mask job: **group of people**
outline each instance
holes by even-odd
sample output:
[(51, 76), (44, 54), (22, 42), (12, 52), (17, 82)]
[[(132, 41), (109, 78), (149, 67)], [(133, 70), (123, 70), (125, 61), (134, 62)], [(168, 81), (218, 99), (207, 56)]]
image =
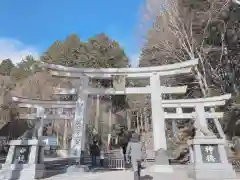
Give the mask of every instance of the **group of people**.
[[(140, 135), (135, 131), (131, 133), (131, 137), (128, 139), (123, 140), (121, 144), (122, 151), (124, 155), (124, 159), (126, 163), (131, 163), (133, 171), (134, 171), (134, 180), (139, 180), (140, 176), (141, 169), (141, 165), (142, 161), (146, 158), (146, 150), (143, 142), (141, 142), (140, 137)], [(97, 165), (96, 162), (97, 156), (100, 156), (100, 166), (104, 167), (104, 146), (100, 143), (99, 145), (97, 140), (93, 140), (93, 144), (90, 147), (90, 151), (92, 158), (92, 165), (93, 167)]]

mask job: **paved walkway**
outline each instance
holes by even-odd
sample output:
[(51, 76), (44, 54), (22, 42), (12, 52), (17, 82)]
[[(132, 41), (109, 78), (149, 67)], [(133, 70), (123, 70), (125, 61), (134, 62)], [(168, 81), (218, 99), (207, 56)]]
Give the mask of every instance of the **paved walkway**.
[[(79, 172), (67, 173), (54, 176), (47, 178), (43, 179), (46, 180), (80, 180), (78, 179), (85, 180), (133, 180), (133, 172), (130, 170), (126, 170), (124, 171), (115, 171), (99, 172), (93, 173), (95, 172)], [(157, 179), (155, 174), (149, 171), (149, 169), (143, 170), (141, 180), (191, 180), (187, 177), (186, 170), (177, 168), (177, 171), (175, 168), (175, 172), (173, 177), (172, 175), (171, 178), (168, 173), (162, 173), (161, 175), (157, 175)], [(240, 172), (237, 172), (237, 178), (240, 180)]]
[[(133, 180), (133, 172), (130, 170), (126, 170), (124, 171), (115, 171), (95, 172), (79, 172), (67, 173), (54, 176), (44, 179), (47, 180), (69, 180), (67, 179), (76, 180), (80, 180), (78, 179), (85, 180)], [(142, 174), (141, 180), (155, 180), (153, 179), (160, 180), (188, 180), (187, 174), (186, 174), (184, 169), (180, 169), (178, 168), (174, 170), (174, 175), (170, 173), (161, 173), (161, 175), (153, 173), (150, 168), (142, 170), (141, 176)]]
[(112, 180), (110, 179), (119, 180), (133, 180), (133, 175), (131, 171), (109, 171), (111, 172), (107, 172), (89, 173), (85, 173), (87, 172), (81, 173), (82, 172), (77, 173), (77, 172), (69, 174), (63, 174), (51, 177), (50, 177), (44, 180), (69, 180), (67, 179), (76, 180), (80, 180), (78, 179), (85, 180)]

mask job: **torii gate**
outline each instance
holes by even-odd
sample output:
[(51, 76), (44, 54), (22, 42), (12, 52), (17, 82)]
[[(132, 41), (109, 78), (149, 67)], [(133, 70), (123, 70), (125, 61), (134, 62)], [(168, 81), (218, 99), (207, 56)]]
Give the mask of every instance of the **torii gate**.
[[(45, 121), (62, 120), (71, 120), (74, 118), (74, 114), (65, 114), (60, 110), (67, 109), (71, 110), (75, 109), (76, 103), (75, 101), (63, 101), (47, 100), (43, 100), (31, 99), (19, 97), (12, 97), (12, 100), (17, 103), (20, 108), (27, 108), (36, 109), (36, 112), (27, 114), (25, 113), (19, 115), (19, 119), (36, 120), (38, 119), (38, 123), (37, 121), (35, 128), (38, 132), (37, 131), (37, 136), (40, 137), (43, 135), (43, 129), (45, 122)], [(54, 113), (50, 113), (46, 112), (46, 109), (55, 109), (58, 111)]]
[[(64, 89), (60, 88), (56, 89), (58, 94), (78, 94), (78, 99), (76, 103), (76, 111), (75, 118), (73, 124), (74, 129), (72, 143), (71, 147), (79, 149), (79, 156), (80, 153), (83, 130), (85, 125), (84, 119), (86, 108), (86, 99), (89, 94), (151, 94), (152, 114), (153, 131), (154, 141), (154, 150), (163, 149), (167, 149), (166, 142), (164, 115), (164, 112), (162, 106), (162, 94), (181, 94), (186, 92), (187, 86), (173, 87), (167, 87), (161, 86), (160, 81), (161, 77), (165, 76), (183, 74), (190, 73), (193, 66), (197, 65), (198, 61), (196, 58), (195, 60), (191, 60), (180, 63), (166, 65), (154, 67), (126, 68), (102, 68), (98, 69), (88, 68), (76, 68), (60, 66), (60, 65), (45, 64), (44, 67), (48, 68), (53, 76), (57, 76), (66, 78), (70, 78), (75, 87), (74, 89)], [(100, 89), (102, 88), (91, 88), (88, 83), (90, 78), (105, 79), (113, 79), (114, 83), (114, 88)], [(150, 78), (150, 85), (143, 87), (125, 87), (125, 78)], [(116, 81), (120, 79), (120, 82)]]

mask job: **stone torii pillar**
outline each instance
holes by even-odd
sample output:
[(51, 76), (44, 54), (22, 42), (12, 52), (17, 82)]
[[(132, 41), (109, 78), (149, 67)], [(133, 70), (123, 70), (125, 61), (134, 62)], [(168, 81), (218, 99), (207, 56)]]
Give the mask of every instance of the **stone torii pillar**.
[(71, 145), (71, 150), (70, 155), (73, 157), (79, 157), (79, 161), (80, 161), (81, 153), (82, 150), (84, 150), (85, 142), (85, 136), (86, 116), (86, 111), (88, 94), (85, 94), (83, 91), (87, 86), (88, 88), (89, 78), (84, 76), (80, 78), (82, 79), (78, 79), (73, 82), (75, 86), (76, 88), (77, 86), (77, 93), (78, 97), (76, 102), (76, 106), (75, 115), (72, 125), (73, 123), (73, 129)]
[(35, 128), (37, 132), (35, 133), (37, 133), (37, 137), (38, 139), (42, 137), (43, 135), (44, 122), (45, 118), (44, 112), (45, 110), (43, 107), (39, 106), (37, 108), (37, 115), (36, 113), (37, 117), (37, 123)]
[(160, 149), (162, 149), (166, 150), (167, 148), (166, 135), (165, 130), (165, 126), (164, 111), (162, 107), (162, 96), (161, 89), (160, 78), (158, 74), (157, 73), (153, 73), (150, 77), (151, 95), (151, 99), (152, 119), (153, 134), (154, 144), (154, 151), (156, 151)]

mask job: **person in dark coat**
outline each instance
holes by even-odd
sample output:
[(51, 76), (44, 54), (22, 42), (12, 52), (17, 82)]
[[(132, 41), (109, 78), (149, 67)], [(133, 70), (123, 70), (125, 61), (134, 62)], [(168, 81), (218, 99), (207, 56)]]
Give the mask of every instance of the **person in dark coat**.
[(145, 144), (140, 141), (140, 137), (136, 132), (132, 134), (132, 137), (129, 142), (127, 147), (126, 154), (128, 158), (130, 158), (129, 162), (130, 161), (131, 162), (134, 173), (134, 180), (138, 180), (140, 179), (141, 163), (144, 159), (146, 156), (146, 150), (144, 145)]
[(97, 165), (97, 156), (99, 156), (100, 151), (98, 145), (97, 144), (97, 140), (94, 140), (92, 145), (90, 147), (90, 152), (92, 159), (92, 167), (96, 167)]
[(120, 146), (121, 146), (124, 157), (124, 161), (126, 162), (126, 151), (128, 143), (128, 139), (126, 131), (123, 129), (121, 129), (121, 131), (119, 135), (120, 137)]

